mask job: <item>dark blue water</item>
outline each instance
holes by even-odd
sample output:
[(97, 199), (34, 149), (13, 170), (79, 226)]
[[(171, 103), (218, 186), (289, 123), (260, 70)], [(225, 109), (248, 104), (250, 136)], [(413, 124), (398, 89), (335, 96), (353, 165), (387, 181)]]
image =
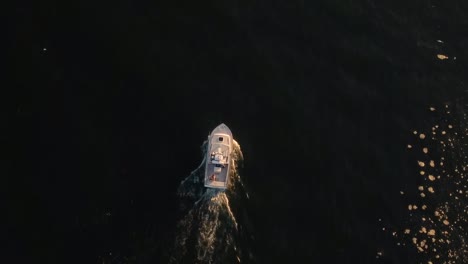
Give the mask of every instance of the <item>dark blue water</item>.
[[(64, 3), (57, 1), (47, 1), (40, 4), (16, 5), (11, 14), (13, 30), (7, 32), (9, 76), (12, 80), (13, 100), (5, 100), (7, 131), (1, 139), (11, 151), (6, 157), (7, 180), (5, 184), (8, 251), (20, 263), (178, 263), (258, 263), (408, 263), (427, 262), (415, 248), (397, 245), (394, 235), (381, 229), (402, 231), (410, 225), (420, 227), (420, 223), (408, 214), (408, 203), (415, 203), (422, 180), (417, 162), (423, 158), (408, 153), (407, 144), (415, 145), (413, 130), (430, 132), (433, 125), (441, 120), (460, 128), (453, 151), (464, 149), (462, 137), (466, 107), (466, 90), (468, 7), (465, 3), (453, 1), (372, 2), (366, 1), (349, 2), (325, 1), (310, 3), (291, 1), (287, 3), (261, 1), (235, 2), (94, 2)], [(230, 126), (244, 156), (238, 175), (244, 187), (212, 203), (210, 194), (180, 197), (180, 185), (202, 162), (202, 145), (209, 131), (222, 122)], [(213, 248), (204, 250), (203, 232), (214, 230), (218, 230)], [(450, 116), (436, 116), (428, 107), (443, 109), (446, 104), (451, 110)], [(439, 159), (444, 153), (435, 140), (429, 148)], [(185, 247), (176, 242), (182, 235), (188, 238)], [(191, 227), (180, 223), (192, 215)], [(461, 155), (451, 163), (466, 164)], [(198, 206), (193, 203), (202, 197), (205, 202)], [(456, 202), (451, 211), (464, 207)], [(232, 212), (233, 219), (225, 208), (227, 203)], [(401, 198), (403, 188), (409, 197)]]

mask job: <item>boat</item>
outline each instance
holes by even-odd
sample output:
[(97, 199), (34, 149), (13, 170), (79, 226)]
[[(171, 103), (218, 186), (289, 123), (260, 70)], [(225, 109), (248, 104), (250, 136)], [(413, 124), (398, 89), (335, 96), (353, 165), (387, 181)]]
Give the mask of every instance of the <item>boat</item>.
[(204, 186), (209, 188), (226, 189), (228, 185), (230, 166), (230, 156), (232, 149), (233, 139), (231, 130), (223, 123), (222, 123), (213, 130), (208, 136), (208, 140), (206, 156)]

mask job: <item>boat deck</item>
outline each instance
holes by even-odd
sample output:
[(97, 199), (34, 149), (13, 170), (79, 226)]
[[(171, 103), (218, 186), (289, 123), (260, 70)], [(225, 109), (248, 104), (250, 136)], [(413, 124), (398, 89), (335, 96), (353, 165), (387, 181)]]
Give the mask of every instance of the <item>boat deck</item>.
[(226, 187), (228, 171), (229, 165), (225, 165), (225, 166), (221, 171), (220, 173), (216, 173), (216, 178), (214, 181), (210, 180), (210, 176), (214, 174), (214, 172), (215, 164), (209, 163), (206, 168), (205, 179), (205, 186), (209, 187), (213, 187), (224, 188)]

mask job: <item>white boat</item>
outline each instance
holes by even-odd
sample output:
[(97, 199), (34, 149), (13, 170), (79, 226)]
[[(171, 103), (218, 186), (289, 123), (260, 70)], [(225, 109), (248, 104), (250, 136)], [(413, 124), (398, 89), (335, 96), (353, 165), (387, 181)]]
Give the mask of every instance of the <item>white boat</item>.
[(223, 123), (218, 126), (208, 135), (207, 154), (205, 168), (204, 186), (209, 188), (226, 189), (228, 184), (230, 168), (230, 157), (233, 141), (232, 133), (228, 127)]

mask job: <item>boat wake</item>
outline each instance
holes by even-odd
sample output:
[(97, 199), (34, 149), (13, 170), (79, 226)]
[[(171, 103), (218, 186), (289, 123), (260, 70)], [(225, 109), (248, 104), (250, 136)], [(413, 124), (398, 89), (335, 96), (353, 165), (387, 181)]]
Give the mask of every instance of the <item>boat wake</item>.
[(244, 256), (251, 258), (251, 254), (245, 250), (241, 250), (242, 246), (240, 240), (245, 234), (244, 229), (240, 227), (233, 211), (237, 211), (230, 208), (238, 208), (243, 199), (248, 198), (247, 194), (238, 172), (238, 167), (243, 159), (239, 144), (234, 140), (233, 149), (230, 161), (231, 170), (228, 188), (224, 190), (205, 188), (203, 184), (206, 154), (206, 150), (208, 142), (206, 140), (201, 147), (203, 156), (203, 160), (197, 169), (191, 172), (180, 184), (177, 193), (181, 199), (181, 204), (182, 215), (177, 227), (174, 248), (171, 254), (170, 263), (240, 263)]

